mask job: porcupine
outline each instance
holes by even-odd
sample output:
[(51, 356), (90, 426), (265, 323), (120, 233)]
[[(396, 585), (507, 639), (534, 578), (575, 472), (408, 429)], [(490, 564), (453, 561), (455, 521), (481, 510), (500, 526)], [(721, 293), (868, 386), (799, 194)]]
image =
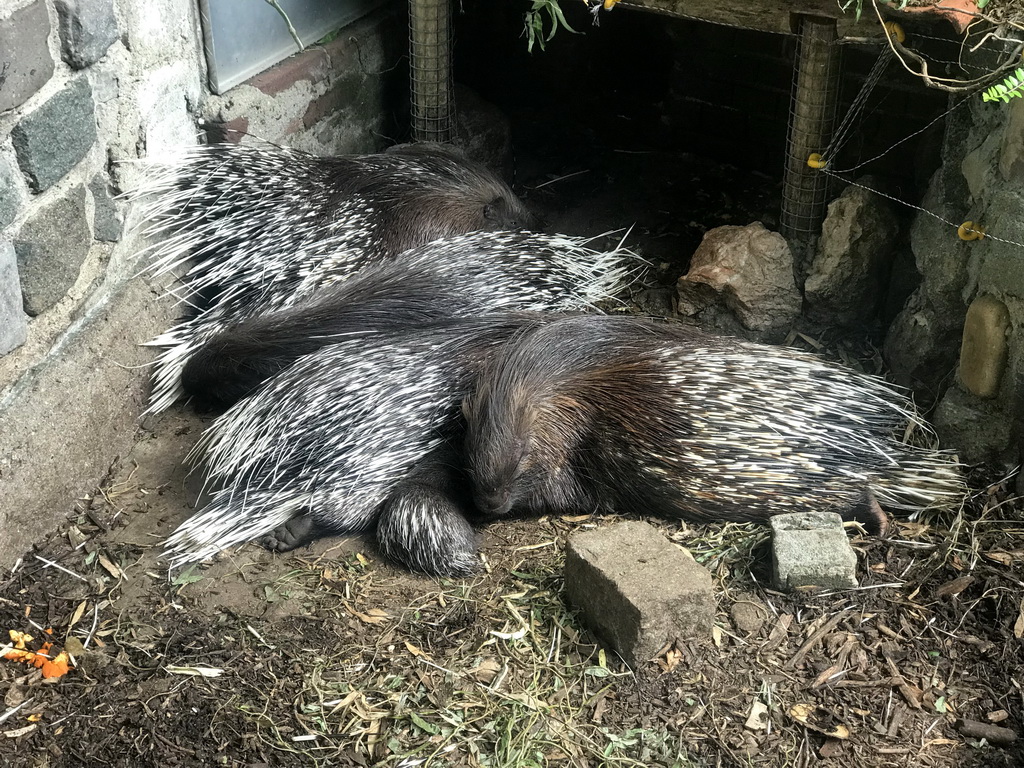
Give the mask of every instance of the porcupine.
[(830, 509), (879, 530), (887, 519), (878, 505), (910, 512), (934, 505), (956, 505), (966, 491), (955, 456), (905, 445), (894, 439), (894, 430), (918, 419), (908, 398), (882, 379), (854, 371), (799, 351), (711, 336), (694, 329), (633, 318), (590, 316), (559, 320), (519, 335), (496, 357), (465, 402), (468, 473), (473, 477), (475, 507), (487, 519), (512, 513), (634, 511), (699, 521), (763, 521), (775, 514), (806, 509)]
[(206, 463), (208, 481), (218, 487), (207, 506), (182, 524), (166, 543), (172, 566), (202, 560), (229, 546), (263, 537), (270, 549), (286, 550), (321, 535), (377, 531), (379, 547), (387, 555), (415, 569), (439, 575), (461, 575), (474, 569), (475, 535), (457, 488), (459, 469), (449, 457), (457, 448), (460, 432), (459, 404), (483, 361), (512, 334), (554, 316), (537, 314), (484, 314), (477, 317), (440, 320), (410, 328), (347, 336), (295, 361), (217, 419), (195, 448)]
[[(388, 556), (418, 570), (449, 576), (469, 571), (474, 560), (473, 534), (459, 487), (468, 487), (452, 454), (460, 442), (457, 405), (481, 359), (518, 327), (545, 321), (540, 315), (481, 313), (485, 310), (578, 310), (615, 295), (629, 276), (632, 254), (621, 248), (605, 253), (588, 248), (584, 239), (519, 233), (466, 235), (464, 241), (502, 247), (447, 251), (426, 247), (431, 257), (372, 268), (305, 305), (242, 323), (215, 339), (189, 364), (185, 378), (189, 387), (225, 404), (250, 389), (264, 377), (278, 371), (270, 380), (219, 418), (197, 449), (205, 455), (212, 484), (222, 485), (207, 508), (181, 526), (168, 543), (174, 563), (204, 558), (225, 547), (269, 534), (264, 542), (272, 549), (287, 550), (327, 533), (364, 532), (376, 524), (380, 548)], [(436, 319), (439, 306), (446, 314), (478, 317)], [(338, 300), (347, 291), (352, 302)]]
[(627, 281), (632, 253), (620, 247), (606, 253), (589, 248), (587, 239), (522, 232), (478, 232), (429, 243), (404, 253), (400, 259), (367, 267), (346, 281), (322, 289), (306, 302), (225, 325), (186, 357), (180, 374), (182, 389), (200, 406), (229, 406), (300, 356), (314, 352), (340, 335), (406, 327), (442, 318), (508, 310), (522, 311), (583, 310), (612, 295)]
[(174, 292), (189, 310), (184, 320), (149, 343), (166, 349), (158, 358), (150, 412), (162, 411), (181, 395), (176, 380), (184, 360), (209, 332), (231, 321), (278, 309), (300, 301), (324, 285), (344, 279), (366, 265), (386, 261), (418, 245), (475, 230), (512, 230), (534, 227), (536, 219), (501, 179), (452, 148), (431, 144), (403, 145), (383, 154), (322, 157), (276, 146), (206, 145), (194, 147), (142, 186), (134, 196), (148, 201), (142, 208), (144, 218), (152, 222), (145, 234), (167, 237), (150, 248), (151, 272), (158, 276), (184, 269), (183, 285)]

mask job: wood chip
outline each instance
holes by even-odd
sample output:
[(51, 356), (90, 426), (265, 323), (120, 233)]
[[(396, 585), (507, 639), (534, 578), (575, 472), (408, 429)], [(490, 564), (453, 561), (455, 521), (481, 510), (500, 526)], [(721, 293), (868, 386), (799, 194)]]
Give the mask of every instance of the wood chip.
[(983, 739), (996, 746), (1006, 746), (1015, 742), (1018, 734), (1012, 729), (972, 720), (964, 719), (959, 719), (956, 723), (957, 730), (967, 737)]

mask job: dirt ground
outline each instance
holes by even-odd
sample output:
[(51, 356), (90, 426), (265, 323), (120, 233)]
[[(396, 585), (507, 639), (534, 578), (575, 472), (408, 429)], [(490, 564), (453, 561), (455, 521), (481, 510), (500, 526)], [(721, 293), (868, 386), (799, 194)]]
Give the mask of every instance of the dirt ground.
[[(37, 649), (45, 636), (74, 656), (75, 668), (52, 679), (26, 664), (0, 659), (0, 765), (15, 768), (189, 766), (678, 766), (1018, 766), (1024, 763), (1024, 742), (993, 744), (1005, 731), (964, 732), (964, 720), (1021, 734), (1024, 726), (1024, 511), (1007, 478), (972, 477), (977, 492), (961, 515), (898, 524), (887, 540), (854, 534), (861, 588), (825, 594), (781, 594), (770, 589), (766, 530), (756, 526), (701, 526), (651, 520), (672, 540), (688, 548), (713, 574), (719, 603), (714, 636), (672, 647), (641, 668), (629, 669), (589, 634), (563, 602), (563, 542), (575, 531), (611, 522), (595, 518), (522, 520), (492, 525), (482, 535), (486, 569), (476, 578), (440, 581), (411, 575), (382, 561), (369, 541), (336, 538), (281, 557), (248, 545), (207, 565), (169, 574), (159, 557), (164, 537), (191, 512), (198, 489), (181, 464), (205, 424), (182, 408), (145, 424), (133, 453), (114, 459), (103, 487), (76, 502), (68, 523), (25, 555), (13, 572), (0, 574), (0, 628), (34, 635), (27, 648)], [(545, 202), (553, 228), (592, 234), (630, 223), (662, 286), (670, 285), (703, 230), (724, 223), (747, 223), (777, 190), (729, 177), (728, 184), (757, 194), (745, 199), (696, 180), (701, 165), (687, 158), (651, 155), (640, 174), (672, 163), (672, 186), (624, 197), (616, 174), (639, 172), (614, 157), (570, 178), (571, 166), (529, 178), (531, 200)], [(670, 290), (654, 287), (649, 300), (669, 308)], [(684, 195), (703, 194), (711, 204), (695, 207)], [(709, 211), (679, 220), (674, 210)]]

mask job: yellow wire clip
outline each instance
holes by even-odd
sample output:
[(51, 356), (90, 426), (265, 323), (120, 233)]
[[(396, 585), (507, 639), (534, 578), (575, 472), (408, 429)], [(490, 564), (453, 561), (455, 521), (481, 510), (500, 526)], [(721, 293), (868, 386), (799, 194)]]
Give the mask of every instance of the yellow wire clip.
[(983, 239), (985, 235), (984, 230), (980, 225), (976, 225), (971, 221), (967, 221), (959, 226), (957, 233), (960, 239), (966, 241), (970, 241)]
[(808, 156), (807, 163), (808, 166), (815, 169), (822, 169), (827, 167), (827, 161), (823, 159), (820, 153), (813, 153)]
[(890, 21), (885, 23), (884, 26), (887, 35), (894, 39), (901, 44), (905, 41), (906, 37), (905, 33), (901, 26), (898, 23)]

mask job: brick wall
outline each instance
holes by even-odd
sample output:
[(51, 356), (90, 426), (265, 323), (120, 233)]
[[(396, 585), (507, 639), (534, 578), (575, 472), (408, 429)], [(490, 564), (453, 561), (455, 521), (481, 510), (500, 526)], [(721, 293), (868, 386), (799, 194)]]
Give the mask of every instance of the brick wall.
[(7, 564), (72, 508), (73, 500), (93, 489), (115, 456), (130, 448), (145, 401), (149, 350), (140, 345), (171, 324), (177, 313), (163, 285), (152, 285), (139, 275), (142, 241), (122, 193), (136, 188), (145, 158), (168, 156), (197, 141), (203, 120), (222, 134), (230, 127), (318, 153), (372, 151), (398, 137), (405, 103), (405, 5), (393, 2), (341, 31), (332, 43), (305, 51), (217, 97), (207, 88), (195, 0), (0, 0), (0, 482), (0, 566)]

